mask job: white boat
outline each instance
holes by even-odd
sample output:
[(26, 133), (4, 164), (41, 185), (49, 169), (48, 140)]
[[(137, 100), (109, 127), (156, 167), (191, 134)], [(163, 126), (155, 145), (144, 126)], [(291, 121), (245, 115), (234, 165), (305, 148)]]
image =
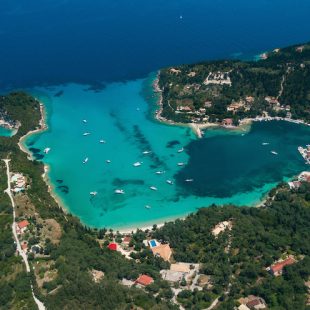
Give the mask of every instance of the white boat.
[(271, 152), (273, 155), (277, 155), (279, 154), (275, 151), (271, 151)]
[(46, 154), (48, 154), (51, 149), (47, 147), (48, 148), (45, 148), (43, 152)]
[(113, 192), (116, 194), (125, 194), (124, 190), (120, 189), (117, 189)]
[(91, 192), (90, 193), (91, 196), (96, 196), (98, 193), (95, 191)]
[(154, 191), (155, 191), (159, 190), (154, 186), (150, 186), (150, 189)]
[(183, 146), (182, 148), (177, 151), (179, 153), (183, 152), (184, 150)]
[(147, 209), (151, 209), (151, 206), (147, 205), (145, 205), (146, 210)]
[(185, 182), (193, 182), (193, 179), (186, 179)]
[(87, 120), (85, 119), (81, 120), (84, 122), (82, 123), (87, 123)]
[(167, 183), (171, 185), (173, 185), (173, 182), (170, 180), (166, 180), (166, 184)]
[(268, 145), (270, 144), (266, 142), (263, 142), (262, 144), (263, 146)]
[(87, 132), (83, 133), (83, 136), (87, 136), (91, 134), (90, 132)]
[(98, 141), (101, 143), (106, 143), (106, 141), (101, 139), (101, 140)]
[(137, 167), (141, 166), (142, 162), (136, 162), (132, 165), (135, 167)]
[(83, 160), (83, 164), (86, 164), (88, 162), (89, 158), (87, 157)]
[(142, 155), (143, 154), (146, 155), (151, 153), (151, 151), (143, 151)]
[(186, 164), (182, 162), (180, 162), (176, 164), (179, 166), (184, 166)]
[(159, 175), (164, 174), (166, 172), (164, 171), (156, 171), (155, 173)]
[(106, 160), (106, 163), (111, 163), (111, 160)]

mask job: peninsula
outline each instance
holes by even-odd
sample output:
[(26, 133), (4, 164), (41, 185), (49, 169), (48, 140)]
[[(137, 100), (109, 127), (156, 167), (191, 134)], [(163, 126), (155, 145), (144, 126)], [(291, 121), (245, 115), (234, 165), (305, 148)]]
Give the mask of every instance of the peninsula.
[(177, 124), (182, 123), (190, 123), (196, 128), (221, 125), (230, 128), (256, 120), (263, 120), (280, 119), (303, 123), (310, 123), (310, 43), (283, 48), (277, 48), (270, 52), (264, 53), (258, 61), (250, 61), (228, 60), (203, 62), (196, 64), (171, 67), (160, 70), (154, 88), (160, 93), (159, 108), (156, 115), (159, 120)]

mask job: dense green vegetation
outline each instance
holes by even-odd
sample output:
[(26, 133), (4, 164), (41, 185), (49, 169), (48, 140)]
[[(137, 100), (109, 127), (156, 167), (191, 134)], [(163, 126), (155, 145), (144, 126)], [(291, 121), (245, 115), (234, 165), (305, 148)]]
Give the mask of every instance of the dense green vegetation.
[[(204, 122), (206, 118), (213, 122), (219, 122), (225, 118), (233, 118), (236, 124), (245, 117), (251, 118), (264, 115), (286, 117), (310, 121), (310, 44), (305, 44), (301, 50), (294, 46), (273, 51), (267, 54), (268, 58), (257, 61), (242, 61), (234, 60), (212, 61), (189, 65), (185, 65), (160, 70), (159, 79), (159, 86), (162, 90), (163, 106), (162, 116), (169, 120), (180, 122)], [(218, 72), (224, 73), (223, 78), (230, 78), (231, 85), (213, 83), (204, 85), (209, 74)], [(235, 110), (226, 110), (232, 102), (242, 102), (241, 106)], [(191, 112), (176, 110), (182, 106), (191, 107)], [(279, 103), (269, 103), (265, 98), (270, 96)], [(253, 97), (247, 102), (246, 97)], [(205, 107), (205, 111), (198, 110)]]
[[(167, 224), (153, 233), (153, 237), (168, 241), (174, 250), (174, 258), (178, 261), (201, 263), (201, 272), (211, 276), (213, 288), (194, 293), (189, 292), (186, 299), (182, 299), (185, 306), (192, 309), (200, 309), (199, 305), (205, 294), (209, 296), (211, 292), (220, 296), (224, 300), (219, 309), (231, 309), (238, 298), (252, 294), (264, 297), (270, 309), (305, 309), (307, 291), (304, 284), (310, 276), (310, 244), (309, 240), (310, 226), (310, 184), (305, 183), (297, 192), (292, 192), (284, 185), (278, 187), (274, 200), (270, 200), (265, 208), (253, 208), (228, 206), (220, 207), (212, 206), (208, 208), (201, 209), (195, 214), (190, 215), (184, 220), (179, 220)], [(278, 278), (273, 277), (265, 269), (285, 253), (292, 254), (300, 260), (297, 264), (288, 267), (284, 275)], [(233, 223), (233, 229), (222, 233), (216, 239), (210, 231), (217, 223), (231, 219)]]

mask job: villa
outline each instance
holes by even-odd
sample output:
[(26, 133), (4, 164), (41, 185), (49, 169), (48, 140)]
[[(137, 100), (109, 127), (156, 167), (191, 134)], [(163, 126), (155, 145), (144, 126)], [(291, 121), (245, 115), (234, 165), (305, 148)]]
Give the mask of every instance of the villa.
[(170, 260), (172, 253), (172, 251), (169, 245), (170, 244), (162, 244), (157, 241), (158, 240), (153, 239), (148, 241), (148, 245), (149, 245), (152, 251), (154, 256), (158, 256), (162, 258), (163, 260), (168, 261)]
[(26, 220), (25, 220), (18, 222), (16, 225), (16, 230), (17, 234), (22, 234), (26, 231), (29, 224), (30, 223)]
[(141, 286), (147, 286), (153, 283), (154, 281), (155, 280), (151, 277), (147, 275), (143, 274), (141, 275), (136, 279), (135, 284), (137, 284)]
[(282, 275), (284, 267), (291, 265), (297, 262), (296, 261), (292, 256), (290, 256), (284, 260), (279, 261), (272, 265), (268, 268), (266, 269), (271, 272), (270, 273), (276, 277)]
[(241, 305), (236, 309), (241, 310), (248, 310), (253, 309), (257, 310), (262, 309), (267, 309), (267, 306), (265, 301), (263, 298), (252, 295), (250, 295), (244, 298), (240, 298), (238, 301)]

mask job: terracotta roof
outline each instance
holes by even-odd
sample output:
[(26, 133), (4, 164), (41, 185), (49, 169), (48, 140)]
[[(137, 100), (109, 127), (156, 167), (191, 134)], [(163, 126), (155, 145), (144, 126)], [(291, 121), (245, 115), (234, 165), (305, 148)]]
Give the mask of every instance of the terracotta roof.
[(169, 244), (161, 244), (152, 248), (151, 249), (154, 255), (158, 255), (166, 261), (170, 261), (169, 260), (172, 254), (171, 248), (170, 248)]
[(27, 227), (29, 224), (30, 223), (26, 220), (24, 220), (18, 223), (18, 227), (21, 229)]
[(188, 264), (179, 263), (175, 263), (177, 264), (171, 264), (170, 269), (171, 271), (182, 272), (187, 273), (191, 270), (190, 269)]
[(135, 282), (135, 283), (140, 284), (144, 286), (150, 285), (150, 284), (154, 282), (153, 278), (147, 275), (142, 274), (142, 275), (139, 276)]
[(22, 250), (24, 250), (28, 248), (28, 247), (27, 243), (22, 243), (21, 246)]
[(290, 257), (285, 260), (275, 264), (271, 266), (271, 269), (273, 273), (277, 272), (282, 271), (282, 269), (286, 266), (291, 265), (295, 263), (295, 260), (291, 257)]
[(131, 239), (131, 237), (130, 236), (126, 236), (123, 238), (123, 242), (126, 243), (130, 243)]

